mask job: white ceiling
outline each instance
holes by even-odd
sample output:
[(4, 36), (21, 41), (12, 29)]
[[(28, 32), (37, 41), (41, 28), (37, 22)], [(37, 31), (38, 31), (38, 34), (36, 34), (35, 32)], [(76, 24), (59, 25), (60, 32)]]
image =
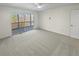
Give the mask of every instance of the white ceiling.
[(2, 5), (7, 6), (20, 8), (33, 10), (38, 11), (42, 11), (50, 8), (54, 8), (62, 6), (74, 4), (75, 3), (38, 3), (42, 6), (44, 7), (40, 8), (36, 8), (38, 7), (34, 4), (36, 3), (0, 3), (0, 5)]

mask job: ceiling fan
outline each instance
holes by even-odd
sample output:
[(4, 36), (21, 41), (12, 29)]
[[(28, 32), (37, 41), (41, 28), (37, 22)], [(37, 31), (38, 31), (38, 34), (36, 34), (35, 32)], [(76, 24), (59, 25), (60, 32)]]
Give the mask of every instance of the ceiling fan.
[(34, 3), (37, 8), (42, 8), (43, 7), (42, 3)]

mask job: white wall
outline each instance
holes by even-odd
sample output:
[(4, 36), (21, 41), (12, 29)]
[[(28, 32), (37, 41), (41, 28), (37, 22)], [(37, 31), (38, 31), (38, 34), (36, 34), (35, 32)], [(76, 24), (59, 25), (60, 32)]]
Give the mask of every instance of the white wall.
[(6, 37), (10, 36), (11, 35), (11, 31), (10, 20), (10, 14), (7, 12), (9, 12), (8, 9), (1, 7), (0, 8), (0, 39)]
[[(77, 5), (64, 6), (53, 9), (51, 9), (41, 12), (39, 12), (39, 22), (40, 28), (50, 31), (62, 34), (67, 35), (69, 36), (70, 34), (70, 27), (71, 23), (70, 25), (71, 17), (71, 11), (74, 10), (79, 10), (79, 4), (75, 4)], [(51, 19), (48, 18), (51, 17)]]
[(38, 28), (38, 16), (37, 12), (29, 10), (17, 8), (15, 8), (4, 6), (0, 6), (0, 39), (10, 36), (11, 36), (12, 32), (11, 31), (11, 20), (10, 15), (11, 17), (12, 13), (19, 13), (24, 12), (29, 13), (33, 13), (35, 17), (34, 18), (35, 22), (34, 20), (35, 25), (34, 28)]

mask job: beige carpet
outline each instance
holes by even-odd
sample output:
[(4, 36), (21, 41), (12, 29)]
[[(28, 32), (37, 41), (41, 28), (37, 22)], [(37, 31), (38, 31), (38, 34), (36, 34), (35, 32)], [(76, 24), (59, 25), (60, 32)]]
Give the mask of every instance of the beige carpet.
[(70, 56), (74, 55), (75, 56), (79, 55), (79, 40), (77, 39), (75, 39), (62, 35), (51, 32), (46, 31), (42, 30), (33, 30), (22, 34), (16, 35), (10, 38), (0, 40), (0, 55), (5, 56)]

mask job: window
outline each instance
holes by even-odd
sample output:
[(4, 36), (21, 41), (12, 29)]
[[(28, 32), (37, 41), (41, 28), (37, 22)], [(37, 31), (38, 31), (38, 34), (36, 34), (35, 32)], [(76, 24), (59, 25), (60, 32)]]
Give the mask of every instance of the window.
[(20, 13), (18, 14), (13, 14), (12, 17), (12, 24), (11, 22), (12, 26), (12, 30), (13, 36), (16, 32), (17, 34), (22, 33), (33, 29), (34, 25), (34, 15), (29, 13), (30, 14), (26, 13), (25, 14), (23, 13), (24, 14)]

